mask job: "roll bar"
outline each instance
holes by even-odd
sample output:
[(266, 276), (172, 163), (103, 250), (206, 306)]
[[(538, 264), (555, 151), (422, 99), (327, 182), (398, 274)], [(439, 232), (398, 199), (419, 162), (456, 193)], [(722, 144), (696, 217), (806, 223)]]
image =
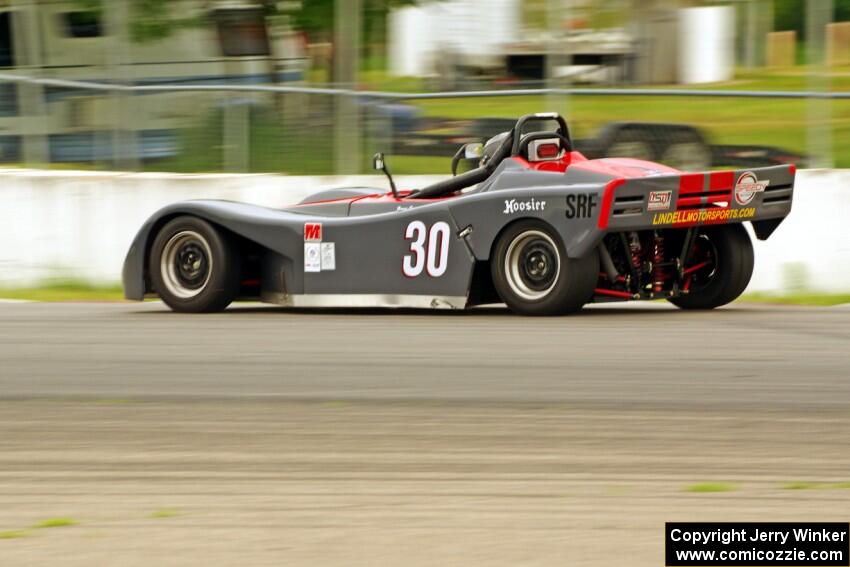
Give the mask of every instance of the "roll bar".
[(513, 144), (511, 152), (511, 156), (516, 156), (520, 153), (522, 138), (522, 129), (525, 124), (529, 122), (540, 121), (554, 121), (558, 123), (559, 127), (557, 132), (567, 140), (571, 149), (572, 145), (568, 126), (564, 118), (558, 113), (551, 112), (549, 113), (540, 113), (525, 115), (519, 118), (513, 130)]
[(572, 146), (567, 124), (563, 117), (556, 113), (539, 113), (522, 116), (517, 122), (509, 136), (507, 136), (485, 165), (440, 182), (433, 184), (411, 194), (408, 198), (421, 199), (442, 196), (471, 186), (482, 182), (489, 178), (496, 168), (506, 157), (519, 155), (522, 144), (522, 128), (527, 122), (542, 121), (556, 121), (559, 126), (557, 133), (568, 143), (568, 147)]

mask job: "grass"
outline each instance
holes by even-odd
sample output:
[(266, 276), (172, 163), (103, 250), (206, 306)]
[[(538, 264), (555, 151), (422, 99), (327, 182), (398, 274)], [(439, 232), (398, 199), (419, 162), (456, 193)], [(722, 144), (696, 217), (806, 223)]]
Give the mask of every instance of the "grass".
[(157, 510), (151, 513), (148, 517), (155, 519), (163, 519), (176, 517), (181, 515), (181, 513), (175, 510), (169, 509), (163, 509), (161, 510)]
[[(615, 121), (637, 121), (693, 124), (703, 131), (712, 144), (763, 144), (805, 154), (809, 104), (806, 100), (699, 97), (657, 97), (582, 95), (569, 97), (534, 96), (420, 100), (402, 103), (417, 107), (423, 116), (464, 121), (483, 118), (515, 118), (526, 113), (556, 110), (568, 117), (575, 138), (592, 138), (601, 125)], [(245, 162), (236, 166), (251, 172), (284, 172), (294, 175), (320, 175), (333, 173), (335, 168), (333, 129), (334, 104), (330, 96), (293, 96), (289, 98), (251, 97), (242, 109), (235, 109), (237, 122), (247, 121)], [(224, 146), (226, 114), (219, 99), (200, 99), (197, 108), (213, 108), (191, 116), (178, 131), (178, 155), (144, 164), (146, 170), (185, 172), (218, 172), (226, 170), (225, 155), (229, 150)], [(798, 91), (810, 89), (804, 67), (798, 67), (782, 72), (740, 71), (732, 81), (698, 86), (656, 85), (689, 89)], [(829, 121), (833, 136), (833, 153), (837, 167), (850, 167), (850, 101), (832, 101)], [(385, 70), (365, 70), (361, 77), (362, 87), (371, 90), (405, 93), (428, 91), (427, 81), (405, 77), (390, 77)], [(390, 164), (395, 174), (449, 174), (450, 158), (390, 155)], [(369, 173), (368, 157), (385, 142), (383, 133), (387, 125), (378, 120), (369, 106), (361, 106), (364, 126), (361, 154), (361, 171)], [(844, 72), (831, 76), (831, 88), (835, 91), (850, 91), (850, 73)], [(243, 144), (237, 135), (230, 144)], [(461, 125), (453, 125), (452, 131), (460, 132)]]
[(786, 490), (800, 490), (823, 489), (850, 489), (850, 481), (832, 482), (797, 481), (793, 481), (784, 484), (780, 487)]
[(78, 524), (78, 522), (70, 518), (52, 518), (37, 523), (31, 526), (32, 529), (45, 529), (63, 527), (73, 526)]
[[(634, 120), (650, 122), (683, 123), (695, 125), (706, 133), (710, 143), (725, 144), (761, 144), (805, 154), (806, 102), (801, 100), (767, 99), (740, 99), (620, 96), (577, 96), (569, 99), (569, 108), (555, 108), (570, 119), (571, 127), (576, 138), (593, 138), (600, 127), (609, 122)], [(428, 116), (461, 119), (496, 117), (515, 117), (528, 112), (547, 111), (551, 101), (541, 95), (506, 98), (448, 99), (418, 101), (414, 103)], [(832, 103), (833, 153), (838, 167), (850, 167), (850, 100)], [(565, 96), (560, 106), (568, 106)]]
[(707, 482), (705, 483), (699, 483), (687, 486), (684, 491), (695, 493), (718, 493), (735, 491), (738, 487), (735, 485), (730, 483), (716, 482)]
[(54, 280), (35, 287), (7, 288), (0, 288), (0, 298), (49, 302), (74, 301), (116, 301), (123, 300), (123, 291), (120, 285), (115, 284), (109, 285), (97, 285), (75, 280)]
[[(78, 522), (71, 518), (63, 518), (52, 518), (41, 521), (34, 524), (29, 527), (30, 530), (38, 530), (74, 526), (78, 524)], [(13, 539), (30, 537), (34, 534), (27, 530), (10, 530), (0, 532), (0, 539)]]
[(830, 306), (850, 303), (850, 293), (829, 293), (807, 292), (781, 293), (776, 294), (761, 292), (753, 292), (743, 295), (740, 301), (745, 301), (777, 304), (811, 306)]
[(23, 530), (11, 530), (0, 532), (0, 539), (16, 539), (20, 538), (31, 537), (32, 534), (27, 531)]
[[(204, 95), (194, 93), (188, 104), (181, 98), (166, 99), (178, 105), (173, 112), (185, 117), (176, 125), (178, 154), (142, 164), (145, 171), (220, 172), (232, 167), (252, 172), (284, 172), (295, 175), (321, 175), (334, 173), (334, 101), (327, 95), (290, 95), (286, 97), (244, 94), (227, 97), (218, 92)], [(712, 144), (763, 144), (805, 154), (809, 100), (701, 97), (607, 96), (593, 94), (568, 97), (535, 96), (421, 100), (402, 103), (417, 107), (424, 116), (466, 121), (481, 118), (514, 118), (532, 112), (556, 110), (568, 117), (575, 138), (591, 138), (602, 124), (617, 121), (671, 122), (692, 124), (704, 131)], [(805, 66), (779, 71), (739, 70), (732, 81), (701, 85), (648, 85), (695, 90), (760, 90), (803, 91), (811, 88)], [(850, 100), (816, 101), (832, 110), (828, 119), (832, 134), (834, 162), (837, 167), (850, 167)], [(423, 92), (437, 87), (422, 79), (390, 76), (379, 60), (362, 71), (360, 88), (399, 93)], [(388, 121), (378, 120), (372, 106), (360, 105), (364, 124), (361, 149), (361, 171), (369, 173), (369, 156), (383, 145)], [(395, 174), (449, 173), (450, 158), (389, 156)], [(837, 68), (829, 77), (831, 91), (850, 92), (850, 67)], [(51, 169), (72, 168), (95, 169), (107, 166), (103, 164), (44, 164)], [(224, 155), (244, 148), (244, 163), (227, 164)], [(160, 98), (144, 98), (144, 104), (159, 104)], [(316, 76), (314, 85), (321, 86), (324, 78)], [(248, 127), (241, 137), (238, 125)], [(232, 132), (224, 126), (226, 122), (236, 128)], [(453, 131), (460, 132), (460, 126), (452, 125)]]
[[(583, 95), (553, 99), (541, 96), (497, 97), (466, 99), (437, 99), (412, 102), (427, 116), (468, 120), (492, 117), (513, 118), (525, 113), (556, 110), (568, 117), (575, 138), (591, 138), (599, 127), (608, 122), (634, 120), (652, 122), (685, 123), (695, 125), (705, 132), (712, 144), (760, 144), (773, 146), (805, 154), (808, 103), (804, 100), (691, 97), (659, 97)], [(799, 91), (809, 89), (808, 79), (802, 67), (779, 74), (756, 71), (739, 72), (734, 81), (693, 87), (669, 86), (694, 89)], [(833, 136), (833, 153), (837, 167), (850, 167), (850, 101), (833, 101), (830, 105)], [(850, 91), (850, 74), (836, 74), (831, 79), (832, 91)], [(559, 108), (549, 109), (554, 100)]]
[(442, 157), (422, 156), (396, 155), (398, 156), (387, 156), (386, 162), (388, 166), (394, 174), (405, 175), (416, 175), (441, 174), (450, 175), (450, 159)]

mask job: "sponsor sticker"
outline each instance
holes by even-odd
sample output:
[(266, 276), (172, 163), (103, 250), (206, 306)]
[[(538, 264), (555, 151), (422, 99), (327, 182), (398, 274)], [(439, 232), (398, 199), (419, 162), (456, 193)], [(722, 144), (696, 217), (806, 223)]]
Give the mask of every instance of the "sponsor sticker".
[(736, 202), (740, 205), (744, 206), (749, 204), (753, 199), (757, 193), (764, 191), (769, 184), (769, 180), (759, 181), (754, 173), (750, 172), (745, 172), (739, 176), (734, 189), (734, 194)]
[(654, 214), (652, 225), (669, 225), (703, 223), (718, 223), (753, 218), (756, 213), (756, 209), (752, 207), (739, 209), (719, 209), (685, 210)]
[(322, 267), (321, 260), (321, 243), (317, 242), (304, 242), (304, 271), (308, 273), (313, 273), (320, 272)]
[(566, 196), (566, 217), (570, 219), (577, 218), (590, 218), (597, 205), (597, 193), (571, 193)]
[(304, 242), (320, 242), (322, 239), (322, 223), (304, 223)]
[(538, 200), (534, 198), (526, 200), (519, 200), (515, 199), (505, 200), (505, 208), (503, 212), (504, 215), (513, 214), (519, 212), (529, 212), (545, 210), (546, 201)]
[(669, 210), (672, 200), (672, 193), (671, 189), (666, 191), (654, 191), (649, 193), (648, 204), (648, 211)]
[(335, 270), (335, 243), (331, 242), (323, 242), (321, 245), (321, 271), (331, 271)]

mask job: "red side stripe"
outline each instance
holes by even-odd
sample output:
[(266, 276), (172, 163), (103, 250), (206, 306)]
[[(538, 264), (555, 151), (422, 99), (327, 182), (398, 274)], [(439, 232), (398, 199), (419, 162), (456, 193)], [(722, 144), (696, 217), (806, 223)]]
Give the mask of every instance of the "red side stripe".
[(616, 179), (611, 181), (605, 186), (598, 223), (598, 228), (602, 230), (607, 229), (613, 201), (616, 188), (625, 183), (626, 179)]
[(701, 173), (694, 174), (685, 174), (680, 177), (680, 184), (679, 191), (680, 195), (685, 194), (702, 193), (704, 188), (704, 179), (705, 175)]
[(731, 189), (734, 183), (734, 171), (721, 171), (719, 172), (715, 172), (710, 174), (709, 190), (713, 191), (725, 189)]

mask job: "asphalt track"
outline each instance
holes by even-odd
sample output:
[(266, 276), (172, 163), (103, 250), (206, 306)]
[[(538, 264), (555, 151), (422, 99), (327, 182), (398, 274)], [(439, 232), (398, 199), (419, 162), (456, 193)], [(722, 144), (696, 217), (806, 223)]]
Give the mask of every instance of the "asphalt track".
[(0, 397), (98, 396), (103, 397), (201, 398), (210, 397), (391, 400), (550, 401), (609, 405), (636, 404), (667, 408), (686, 405), (850, 408), (850, 308), (797, 308), (740, 304), (712, 312), (682, 312), (663, 303), (629, 308), (596, 307), (568, 318), (522, 318), (496, 308), (468, 312), (294, 311), (251, 306), (203, 316), (173, 314), (160, 304), (0, 304)]
[[(0, 304), (0, 565), (506, 565), (663, 566), (663, 523), (678, 520), (847, 521), (850, 499), (850, 433), (850, 308), (799, 308), (738, 304), (710, 313), (684, 313), (662, 304), (592, 308), (570, 318), (526, 319), (496, 308), (470, 312), (302, 312), (252, 306), (208, 316), (173, 315), (157, 303), (122, 304)], [(30, 527), (50, 518), (71, 518), (78, 525), (44, 530)]]

